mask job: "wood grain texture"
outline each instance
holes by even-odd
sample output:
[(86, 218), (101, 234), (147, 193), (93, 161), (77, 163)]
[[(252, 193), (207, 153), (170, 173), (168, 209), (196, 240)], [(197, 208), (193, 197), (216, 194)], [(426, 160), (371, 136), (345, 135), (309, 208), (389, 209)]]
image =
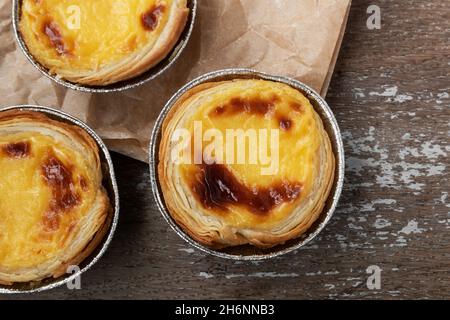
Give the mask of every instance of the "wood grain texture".
[[(357, 0), (352, 6), (346, 35), (327, 99), (335, 113), (343, 133), (347, 158), (346, 183), (339, 207), (333, 219), (320, 236), (302, 250), (265, 262), (234, 262), (208, 256), (191, 248), (170, 229), (158, 212), (152, 196), (147, 165), (115, 154), (114, 159), (121, 195), (121, 216), (117, 233), (106, 256), (82, 277), (82, 290), (57, 289), (43, 294), (13, 297), (26, 299), (123, 298), (156, 299), (170, 298), (276, 298), (299, 299), (322, 298), (358, 299), (371, 298), (450, 298), (450, 179), (449, 175), (450, 161), (450, 1), (378, 0)], [(366, 8), (372, 4), (380, 5), (382, 13), (382, 30), (367, 30), (366, 25)], [(381, 269), (381, 290), (368, 290), (366, 267), (377, 264)]]

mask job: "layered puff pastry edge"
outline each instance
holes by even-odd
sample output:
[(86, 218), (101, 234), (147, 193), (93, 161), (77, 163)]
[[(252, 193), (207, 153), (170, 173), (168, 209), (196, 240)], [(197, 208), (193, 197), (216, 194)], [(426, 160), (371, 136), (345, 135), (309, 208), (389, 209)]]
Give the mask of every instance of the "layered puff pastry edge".
[[(317, 219), (323, 210), (334, 180), (335, 160), (330, 140), (321, 120), (308, 99), (299, 91), (285, 84), (263, 80), (236, 79), (231, 81), (205, 83), (188, 90), (173, 106), (164, 120), (158, 158), (158, 177), (166, 207), (174, 221), (196, 241), (213, 249), (249, 244), (261, 248), (269, 248), (300, 236), (306, 232)], [(203, 133), (211, 129), (222, 133), (222, 140), (226, 139), (228, 129), (256, 130), (265, 129), (269, 132), (275, 128), (279, 134), (278, 169), (270, 174), (262, 174), (263, 162), (250, 162), (250, 152), (259, 146), (254, 144), (245, 147), (248, 153), (244, 163), (226, 161), (226, 153), (232, 153), (224, 147), (225, 152), (220, 157), (216, 152), (204, 153), (214, 139), (209, 136), (205, 142), (196, 144), (194, 132), (199, 132), (199, 122)], [(180, 128), (189, 132), (190, 139), (182, 140), (177, 132)], [(183, 157), (190, 153), (190, 157), (174, 161), (174, 155), (179, 154)], [(236, 157), (239, 146), (235, 142), (234, 151)], [(201, 164), (194, 159), (202, 159)]]
[(103, 86), (136, 77), (153, 67), (166, 57), (176, 44), (186, 24), (189, 12), (186, 0), (129, 0), (125, 1), (111, 0), (94, 1), (90, 0), (71, 1), (67, 0), (22, 0), (19, 30), (32, 56), (53, 75), (77, 84)]
[(98, 147), (92, 137), (79, 127), (50, 119), (43, 114), (32, 111), (9, 110), (0, 113), (0, 283), (7, 285), (40, 280), (51, 277), (57, 278), (66, 273), (68, 266), (77, 265), (90, 255), (103, 238), (109, 227), (112, 219), (112, 206), (105, 190), (102, 185), (102, 173)]

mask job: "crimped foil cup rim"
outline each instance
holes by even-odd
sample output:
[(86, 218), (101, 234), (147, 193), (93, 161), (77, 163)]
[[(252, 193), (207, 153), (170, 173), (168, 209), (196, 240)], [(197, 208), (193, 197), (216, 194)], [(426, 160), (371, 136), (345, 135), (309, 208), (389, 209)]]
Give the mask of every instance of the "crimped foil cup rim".
[(1, 108), (0, 113), (10, 110), (17, 110), (36, 111), (70, 124), (75, 125), (86, 131), (96, 142), (102, 155), (108, 166), (108, 179), (111, 185), (114, 196), (114, 201), (110, 200), (114, 210), (110, 227), (107, 233), (102, 240), (102, 243), (98, 245), (96, 249), (101, 248), (96, 254), (83, 260), (84, 266), (80, 271), (63, 278), (56, 278), (54, 282), (40, 286), (29, 289), (15, 289), (8, 286), (0, 286), (0, 294), (25, 294), (41, 292), (65, 285), (91, 268), (101, 258), (108, 248), (111, 242), (117, 226), (119, 217), (119, 194), (112, 159), (106, 146), (100, 137), (88, 126), (80, 120), (62, 111), (42, 106), (27, 104)]
[[(342, 191), (345, 171), (345, 163), (344, 150), (341, 133), (336, 119), (332, 111), (324, 99), (314, 90), (300, 81), (290, 78), (282, 76), (276, 76), (250, 69), (240, 68), (226, 69), (214, 71), (203, 75), (191, 81), (185, 85), (174, 94), (165, 105), (156, 121), (151, 135), (149, 151), (150, 178), (154, 196), (159, 210), (166, 221), (177, 234), (188, 243), (199, 250), (217, 257), (235, 260), (263, 260), (273, 258), (296, 250), (304, 246), (316, 237), (324, 228), (328, 223), (334, 213)], [(160, 187), (157, 168), (158, 164), (159, 145), (161, 137), (162, 125), (168, 113), (177, 100), (185, 93), (189, 90), (203, 83), (208, 82), (219, 81), (224, 78), (237, 79), (243, 77), (261, 79), (284, 83), (304, 93), (309, 99), (313, 99), (315, 103), (321, 110), (316, 110), (320, 115), (323, 122), (322, 113), (326, 116), (327, 122), (331, 127), (327, 132), (332, 140), (333, 150), (336, 161), (336, 176), (334, 182), (332, 191), (327, 200), (331, 199), (331, 205), (326, 212), (322, 212), (320, 216), (325, 214), (325, 218), (319, 223), (315, 230), (309, 229), (306, 233), (306, 238), (300, 237), (294, 240), (296, 243), (281, 250), (276, 250), (276, 246), (272, 248), (274, 252), (250, 255), (237, 255), (211, 249), (203, 245), (190, 237), (174, 220), (166, 207), (163, 195)]]

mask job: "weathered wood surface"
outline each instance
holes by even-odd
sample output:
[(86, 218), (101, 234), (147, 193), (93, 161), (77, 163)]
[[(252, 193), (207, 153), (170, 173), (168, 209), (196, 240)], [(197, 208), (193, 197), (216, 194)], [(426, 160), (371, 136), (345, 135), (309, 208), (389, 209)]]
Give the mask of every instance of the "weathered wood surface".
[[(302, 250), (270, 261), (253, 263), (226, 261), (206, 255), (191, 248), (168, 227), (156, 208), (151, 192), (147, 165), (118, 155), (114, 156), (121, 196), (121, 219), (115, 238), (110, 249), (97, 265), (82, 277), (82, 290), (74, 291), (62, 288), (41, 294), (14, 298), (97, 298), (195, 298), (285, 298), (292, 299), (317, 298), (450, 298), (450, 180), (449, 172), (450, 138), (450, 1), (378, 0), (355, 0), (351, 9), (348, 28), (327, 99), (335, 112), (343, 133), (347, 158), (346, 183), (339, 207), (333, 219), (320, 236)], [(366, 8), (372, 4), (380, 5), (382, 14), (382, 30), (368, 30), (366, 26)], [(381, 290), (369, 290), (366, 285), (366, 267), (377, 264), (381, 269)]]

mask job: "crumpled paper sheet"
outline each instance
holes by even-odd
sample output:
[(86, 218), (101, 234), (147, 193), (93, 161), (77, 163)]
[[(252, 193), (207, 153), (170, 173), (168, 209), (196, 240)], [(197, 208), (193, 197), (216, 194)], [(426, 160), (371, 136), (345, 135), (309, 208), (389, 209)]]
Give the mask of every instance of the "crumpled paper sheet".
[(150, 135), (156, 118), (167, 100), (185, 83), (202, 74), (219, 69), (234, 67), (244, 67), (299, 79), (325, 96), (339, 49), (347, 18), (351, 0), (200, 0), (196, 24), (190, 42), (176, 63), (160, 77), (138, 88), (120, 93), (102, 94), (81, 93), (61, 87), (45, 77), (28, 62), (14, 41), (11, 19), (11, 0), (0, 0), (0, 107), (22, 104), (34, 104), (57, 108), (69, 113), (87, 123), (102, 137), (110, 149), (143, 161), (147, 161)]

